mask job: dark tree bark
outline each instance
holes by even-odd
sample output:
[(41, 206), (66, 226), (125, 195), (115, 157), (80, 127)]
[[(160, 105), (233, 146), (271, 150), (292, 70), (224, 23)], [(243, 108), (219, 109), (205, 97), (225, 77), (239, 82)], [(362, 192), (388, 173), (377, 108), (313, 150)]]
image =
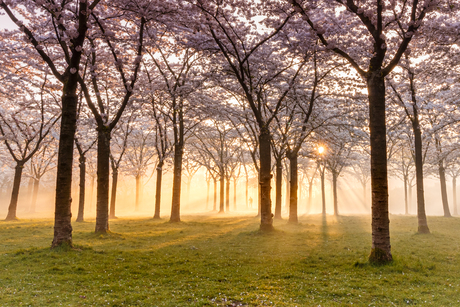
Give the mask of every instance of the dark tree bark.
[[(78, 99), (76, 94), (77, 82), (77, 78), (72, 76), (64, 85), (62, 100), (62, 113), (60, 133), (57, 168), (55, 205), (54, 239), (53, 237), (52, 248), (63, 245), (72, 245), (71, 206), (72, 170), (74, 146), (74, 141), (76, 126), (76, 115)], [(78, 67), (79, 59), (75, 66)]]
[(297, 152), (292, 152), (287, 155), (289, 160), (290, 170), (290, 189), (289, 196), (290, 194), (289, 209), (289, 223), (298, 223), (298, 185), (298, 156)]
[(160, 161), (156, 169), (157, 173), (156, 187), (155, 202), (155, 208), (154, 219), (160, 219), (160, 212), (161, 196), (162, 176), (162, 169), (164, 162)]
[(261, 220), (260, 229), (263, 231), (268, 231), (273, 230), (273, 215), (271, 212), (271, 201), (270, 197), (271, 183), (271, 138), (270, 133), (267, 126), (260, 127), (259, 144), (260, 166), (260, 191), (261, 197), (260, 206)]
[(97, 155), (98, 153), (97, 164), (97, 191), (96, 214), (96, 220), (95, 233), (105, 233), (109, 232), (109, 201), (109, 179), (110, 157), (110, 146), (111, 130), (104, 126), (98, 128)]
[(17, 218), (16, 211), (17, 213), (17, 206), (19, 194), (20, 185), (21, 181), (22, 173), (24, 166), (23, 162), (22, 161), (16, 163), (15, 171), (14, 175), (12, 193), (9, 206), (8, 208), (8, 212), (7, 216), (5, 220), (9, 221), (12, 220), (16, 220)]
[(438, 170), (440, 179), (441, 193), (443, 209), (444, 213), (444, 217), (451, 217), (450, 209), (449, 209), (447, 193), (446, 181), (444, 164), (442, 158), (438, 163)]
[(276, 191), (275, 196), (275, 213), (274, 218), (277, 219), (282, 219), (281, 213), (282, 209), (282, 161), (281, 157), (278, 157), (275, 162), (276, 162), (276, 166), (275, 167), (276, 171), (275, 190)]
[[(76, 92), (78, 82), (76, 76), (70, 75), (71, 77), (64, 84), (62, 99), (62, 113), (58, 155), (56, 182), (55, 211), (54, 236), (52, 244), (52, 248), (64, 245), (68, 245), (72, 246), (71, 208), (72, 170), (74, 146), (74, 140), (76, 128), (76, 116), (78, 100)], [(79, 67), (80, 57), (75, 62), (75, 67)]]
[(84, 213), (85, 195), (86, 173), (86, 158), (85, 156), (80, 154), (79, 161), (79, 200), (78, 213), (76, 221), (79, 222), (83, 222), (84, 220)]
[(370, 133), (371, 159), (371, 185), (373, 201), (372, 202), (372, 243), (370, 259), (371, 262), (381, 263), (392, 262), (389, 227), (388, 202), (388, 183), (387, 168), (386, 145), (385, 101), (385, 84), (384, 75), (381, 70), (379, 61), (384, 59), (372, 58), (370, 67), (378, 67), (378, 69), (369, 71), (367, 81), (367, 85), (369, 101)]

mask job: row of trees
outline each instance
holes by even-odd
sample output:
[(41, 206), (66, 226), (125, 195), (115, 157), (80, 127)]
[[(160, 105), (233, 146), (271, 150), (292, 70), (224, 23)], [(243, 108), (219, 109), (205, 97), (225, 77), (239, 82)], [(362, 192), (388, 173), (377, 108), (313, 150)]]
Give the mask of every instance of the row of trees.
[[(206, 202), (206, 210), (211, 209), (221, 212), (235, 211), (238, 202), (238, 210), (246, 210), (249, 206), (249, 193), (257, 200), (253, 190), (257, 186), (254, 165), (249, 158), (249, 153), (233, 128), (229, 128), (227, 135), (234, 134), (221, 142), (209, 125), (198, 125), (184, 154), (185, 158), (183, 168), (185, 189), (182, 194), (182, 204), (191, 210), (190, 185), (193, 177), (195, 183), (193, 189), (194, 193), (203, 196), (198, 210), (205, 209), (204, 195), (208, 195)], [(310, 152), (308, 157), (302, 155), (299, 159), (299, 201), (299, 211), (318, 211), (313, 207), (312, 200), (323, 198), (314, 187), (318, 187), (320, 179), (329, 179), (331, 186), (331, 204), (334, 214), (359, 209), (361, 213), (368, 212), (367, 187), (370, 177), (367, 158), (367, 154), (361, 151), (361, 144), (355, 142), (352, 137), (345, 142), (327, 142), (323, 139), (320, 146), (326, 149), (322, 154)], [(130, 204), (132, 211), (139, 211), (139, 203), (146, 184), (150, 184), (148, 194), (154, 196), (146, 205), (153, 207), (155, 196), (161, 202), (161, 191), (166, 189), (166, 200), (170, 199), (169, 191), (172, 160), (170, 155), (165, 161), (162, 172), (157, 172), (158, 157), (154, 154), (156, 141), (151, 128), (144, 131), (136, 130), (132, 120), (130, 131), (118, 131), (114, 133), (111, 151), (111, 162), (120, 166), (112, 168), (112, 182), (110, 202), (109, 218), (115, 217), (115, 212), (119, 175), (123, 181), (120, 193), (124, 196), (129, 178), (136, 179)], [(40, 182), (47, 187), (51, 184), (50, 180), (54, 173), (57, 148), (56, 138), (50, 137), (40, 151), (23, 167), (22, 201), (18, 201), (23, 210), (34, 212), (37, 201), (38, 189)], [(79, 222), (84, 220), (85, 202), (85, 187), (89, 188), (86, 194), (93, 195), (93, 188), (96, 175), (96, 148), (89, 146), (74, 165), (73, 204), (73, 213)], [(390, 162), (390, 176), (400, 178), (404, 183), (406, 201), (396, 204), (395, 210), (407, 214), (412, 210), (411, 192), (415, 182), (414, 163), (406, 143), (405, 135), (401, 134), (397, 139)], [(272, 171), (276, 171), (280, 178), (273, 177), (271, 184), (279, 189), (273, 189), (271, 195), (276, 202), (271, 203), (276, 218), (281, 218), (281, 196), (284, 195), (285, 204), (289, 205), (289, 167), (287, 159), (283, 159), (280, 166), (276, 166), (276, 160), (272, 165)], [(425, 164), (426, 176), (439, 177), (437, 158), (434, 145), (428, 152), (428, 160)], [(455, 193), (456, 178), (455, 173), (458, 169), (454, 159), (456, 151), (449, 152), (446, 172), (452, 180), (452, 189)], [(8, 198), (4, 197), (4, 206), (12, 191), (14, 173), (4, 168), (2, 175), (3, 180), (2, 193), (9, 189)], [(339, 176), (343, 177), (341, 190), (348, 195), (339, 203), (337, 196), (338, 192)], [(14, 160), (9, 153), (1, 157), (5, 165), (10, 165), (14, 171)], [(443, 207), (435, 203), (428, 203), (432, 213)], [(452, 202), (450, 207), (456, 215), (456, 195), (451, 195)], [(331, 126), (321, 132), (333, 134), (333, 140), (338, 137)], [(224, 160), (222, 176), (217, 166), (218, 158)], [(197, 186), (197, 179), (207, 183), (207, 194), (202, 184)], [(160, 217), (160, 206), (155, 206), (155, 218)], [(169, 173), (164, 188), (162, 177), (165, 172)], [(356, 194), (359, 182), (363, 185), (361, 194)], [(10, 209), (9, 215), (16, 217), (15, 206)], [(93, 213), (91, 200), (85, 211)], [(76, 151), (82, 151), (82, 144), (76, 142)], [(450, 214), (449, 206), (444, 206), (445, 216)], [(354, 209), (349, 206), (351, 198), (355, 199)], [(161, 177), (155, 183), (154, 172)], [(159, 185), (159, 191), (155, 193), (155, 187), (152, 183)], [(16, 187), (13, 199), (17, 199), (18, 189)], [(217, 189), (222, 179), (222, 184), (219, 194)], [(280, 188), (287, 182), (285, 191)], [(220, 152), (220, 146), (225, 146), (225, 150)], [(42, 180), (47, 171), (52, 172)], [(75, 194), (79, 184), (79, 195)], [(321, 212), (326, 213), (324, 205)], [(163, 206), (170, 205), (162, 201)], [(79, 211), (75, 211), (79, 202)], [(194, 202), (198, 198), (193, 196)], [(162, 214), (166, 212), (164, 206)]]
[[(267, 1), (262, 4), (245, 1), (110, 1), (0, 1), (1, 8), (18, 27), (16, 31), (3, 31), (2, 85), (4, 98), (14, 104), (18, 101), (47, 101), (34, 141), (37, 147), (28, 147), (29, 153), (17, 160), (24, 164), (36, 152), (58, 117), (60, 122), (57, 168), (54, 247), (72, 242), (70, 202), (74, 143), (80, 155), (81, 174), (84, 174), (84, 156), (95, 140), (88, 135), (95, 128), (97, 136), (97, 204), (96, 233), (109, 231), (109, 175), (111, 167), (114, 183), (127, 146), (117, 141), (118, 150), (114, 150), (113, 141), (118, 133), (126, 142), (128, 134), (141, 130), (137, 168), (140, 178), (153, 155), (158, 156), (157, 195), (159, 199), (162, 166), (171, 152), (174, 176), (171, 217), (172, 222), (180, 221), (180, 202), (182, 170), (187, 142), (197, 148), (199, 163), (221, 182), (221, 207), (225, 176), (237, 171), (250, 160), (259, 177), (259, 203), (262, 231), (272, 230), (271, 196), (272, 156), (275, 160), (277, 195), (279, 191), (282, 160), (289, 159), (289, 221), (297, 223), (298, 175), (298, 156), (311, 157), (319, 142), (329, 143), (331, 156), (327, 159), (334, 183), (353, 152), (370, 153), (372, 204), (372, 247), (370, 260), (378, 263), (392, 261), (389, 236), (387, 155), (391, 157), (397, 135), (409, 121), (413, 130), (408, 133), (416, 167), (419, 232), (428, 232), (423, 197), (423, 158), (431, 147), (421, 145), (432, 141), (441, 157), (446, 151), (445, 142), (456, 145), (455, 125), (458, 121), (455, 70), (445, 71), (447, 65), (456, 65), (457, 38), (454, 31), (457, 9), (455, 5), (434, 1), (336, 1)], [(150, 133), (155, 136), (155, 151), (145, 146), (150, 123), (154, 123)], [(445, 181), (445, 164), (442, 158), (438, 164), (440, 180)], [(276, 196), (275, 215), (279, 217), (281, 196)], [(53, 104), (61, 108), (57, 111), (47, 105)]]

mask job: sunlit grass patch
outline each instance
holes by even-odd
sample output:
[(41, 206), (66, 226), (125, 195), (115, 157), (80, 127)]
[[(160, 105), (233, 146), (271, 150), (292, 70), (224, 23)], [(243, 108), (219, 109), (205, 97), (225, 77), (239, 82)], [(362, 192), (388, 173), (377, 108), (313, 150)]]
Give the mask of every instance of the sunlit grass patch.
[(417, 235), (416, 230), (416, 217), (391, 216), (392, 250), (395, 262), (384, 266), (371, 265), (367, 261), (371, 243), (370, 218), (366, 216), (351, 217), (347, 216), (334, 217), (308, 216), (302, 217), (297, 225), (275, 220), (275, 231), (266, 234), (258, 231), (259, 220), (254, 217), (228, 217), (218, 216), (184, 217), (180, 223), (149, 219), (118, 219), (110, 222), (111, 232), (102, 235), (94, 233), (94, 222), (74, 223), (74, 248), (50, 250), (53, 220), (31, 220), (0, 223), (0, 267), (5, 268), (0, 276), (1, 306), (52, 306), (61, 304), (69, 306), (322, 306), (401, 306), (409, 305), (460, 306), (460, 260), (460, 218), (429, 217), (431, 235)]

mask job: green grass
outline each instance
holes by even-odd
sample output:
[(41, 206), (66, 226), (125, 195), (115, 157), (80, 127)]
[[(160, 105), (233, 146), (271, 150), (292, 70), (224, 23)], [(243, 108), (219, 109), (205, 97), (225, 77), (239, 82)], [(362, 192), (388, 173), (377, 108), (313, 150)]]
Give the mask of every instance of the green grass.
[(258, 219), (251, 217), (229, 217), (217, 216), (184, 217), (183, 222), (174, 224), (148, 219), (120, 219), (111, 221), (111, 233), (106, 235), (93, 234), (94, 222), (74, 223), (74, 243), (76, 248), (72, 250), (50, 250), (53, 228), (53, 220), (20, 220), (12, 222), (0, 222), (0, 306), (146, 306), (352, 306), (460, 306), (460, 218), (432, 217), (428, 220), (432, 235), (416, 235), (416, 217), (391, 216), (391, 234), (394, 263), (384, 266), (372, 266), (367, 263), (371, 240), (369, 217), (328, 217), (326, 222), (319, 216), (302, 217), (298, 225), (289, 224), (285, 221), (275, 221), (276, 232), (265, 234), (258, 232)]

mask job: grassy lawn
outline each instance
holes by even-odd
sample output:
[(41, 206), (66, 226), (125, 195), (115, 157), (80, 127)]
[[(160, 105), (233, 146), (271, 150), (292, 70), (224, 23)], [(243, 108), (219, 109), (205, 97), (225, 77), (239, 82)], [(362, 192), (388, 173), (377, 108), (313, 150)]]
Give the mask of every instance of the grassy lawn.
[(431, 235), (417, 235), (417, 217), (391, 216), (392, 251), (395, 261), (388, 266), (373, 266), (366, 263), (371, 243), (370, 217), (332, 217), (310, 216), (301, 218), (299, 225), (292, 225), (284, 221), (275, 221), (276, 232), (264, 234), (257, 232), (259, 220), (253, 217), (216, 215), (211, 216), (185, 216), (182, 223), (171, 224), (166, 220), (156, 221), (149, 219), (120, 219), (111, 221), (111, 233), (106, 235), (94, 235), (94, 221), (73, 224), (75, 250), (50, 250), (53, 228), (53, 220), (21, 220), (13, 222), (0, 221), (0, 306), (262, 306), (403, 306), (410, 305), (433, 306), (460, 306), (460, 218), (428, 217)]

